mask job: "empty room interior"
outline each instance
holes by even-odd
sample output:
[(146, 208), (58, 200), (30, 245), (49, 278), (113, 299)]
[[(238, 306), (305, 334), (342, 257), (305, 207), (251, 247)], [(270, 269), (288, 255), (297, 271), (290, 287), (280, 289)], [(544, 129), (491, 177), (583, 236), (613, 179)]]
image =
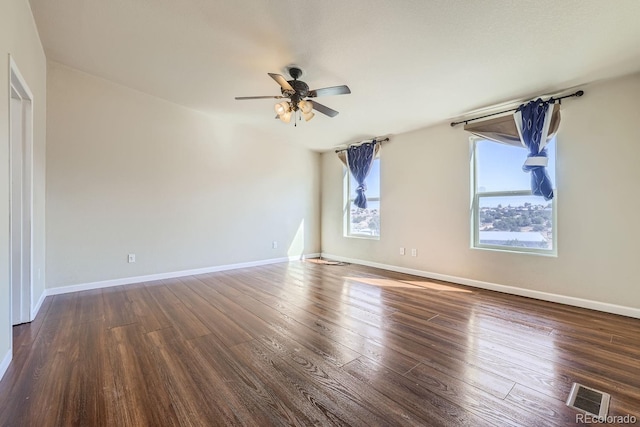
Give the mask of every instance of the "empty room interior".
[(640, 424), (640, 195), (640, 4), (637, 0), (445, 1), (284, 1), (2, 0), (0, 8), (0, 176), (0, 426), (346, 425), (359, 426), (557, 426), (593, 424), (628, 425)]

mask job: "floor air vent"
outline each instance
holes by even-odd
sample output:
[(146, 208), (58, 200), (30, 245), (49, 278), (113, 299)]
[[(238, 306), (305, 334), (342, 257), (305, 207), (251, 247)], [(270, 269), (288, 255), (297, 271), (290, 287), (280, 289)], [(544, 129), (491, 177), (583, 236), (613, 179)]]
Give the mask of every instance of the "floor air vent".
[(607, 416), (610, 399), (610, 395), (606, 393), (585, 386), (574, 382), (566, 404), (570, 407), (586, 413), (591, 414), (597, 417), (605, 417)]

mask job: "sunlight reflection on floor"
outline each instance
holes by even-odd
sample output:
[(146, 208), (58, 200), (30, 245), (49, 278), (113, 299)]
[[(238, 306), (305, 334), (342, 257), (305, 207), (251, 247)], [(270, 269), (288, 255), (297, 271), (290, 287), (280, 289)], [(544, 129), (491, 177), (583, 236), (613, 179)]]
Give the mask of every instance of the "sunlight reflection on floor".
[(346, 277), (346, 279), (362, 283), (380, 287), (393, 288), (412, 288), (417, 289), (424, 288), (437, 291), (457, 292), (464, 293), (471, 293), (472, 291), (458, 287), (427, 281), (403, 281), (388, 279), (384, 279), (360, 277)]
[(315, 263), (313, 264), (330, 265), (344, 265), (344, 263), (337, 261), (332, 261), (316, 258), (308, 258), (310, 259), (305, 259), (304, 262)]

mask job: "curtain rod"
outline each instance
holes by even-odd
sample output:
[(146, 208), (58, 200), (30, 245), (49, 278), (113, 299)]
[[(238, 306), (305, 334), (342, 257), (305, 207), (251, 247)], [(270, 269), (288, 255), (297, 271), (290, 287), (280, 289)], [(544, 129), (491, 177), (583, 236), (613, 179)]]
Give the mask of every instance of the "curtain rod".
[[(374, 138), (372, 141), (375, 141), (379, 143), (386, 142), (390, 140), (388, 137), (387, 138), (381, 139), (379, 140)], [(339, 153), (340, 152), (345, 151), (349, 148), (347, 146), (347, 148), (335, 150), (335, 153)], [(355, 144), (350, 144), (349, 146), (355, 145), (360, 143), (353, 143)], [(361, 143), (367, 142), (365, 141), (367, 140), (360, 142)]]
[[(470, 122), (497, 115), (517, 110), (517, 108), (513, 108), (502, 111), (474, 118), (450, 123), (451, 127), (455, 127), (455, 126), (463, 123), (466, 124)], [(572, 94), (567, 95), (555, 98), (553, 97), (549, 99), (559, 100), (558, 101), (566, 98), (575, 97), (580, 97), (584, 95), (584, 90), (579, 90)]]

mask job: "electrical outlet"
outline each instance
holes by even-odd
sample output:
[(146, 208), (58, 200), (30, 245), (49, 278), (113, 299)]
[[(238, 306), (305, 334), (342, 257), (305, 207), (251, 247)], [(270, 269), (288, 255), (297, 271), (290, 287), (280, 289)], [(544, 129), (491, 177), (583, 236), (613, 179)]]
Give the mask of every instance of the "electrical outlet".
[(405, 248), (403, 247), (401, 247), (399, 251), (400, 255), (405, 255)]
[(136, 255), (134, 254), (128, 254), (128, 263), (135, 263), (136, 261)]
[(417, 249), (412, 249), (411, 252), (411, 256), (416, 257), (417, 255)]
[(272, 247), (273, 249), (277, 249), (278, 247), (278, 243), (277, 241), (273, 241), (272, 243)]

